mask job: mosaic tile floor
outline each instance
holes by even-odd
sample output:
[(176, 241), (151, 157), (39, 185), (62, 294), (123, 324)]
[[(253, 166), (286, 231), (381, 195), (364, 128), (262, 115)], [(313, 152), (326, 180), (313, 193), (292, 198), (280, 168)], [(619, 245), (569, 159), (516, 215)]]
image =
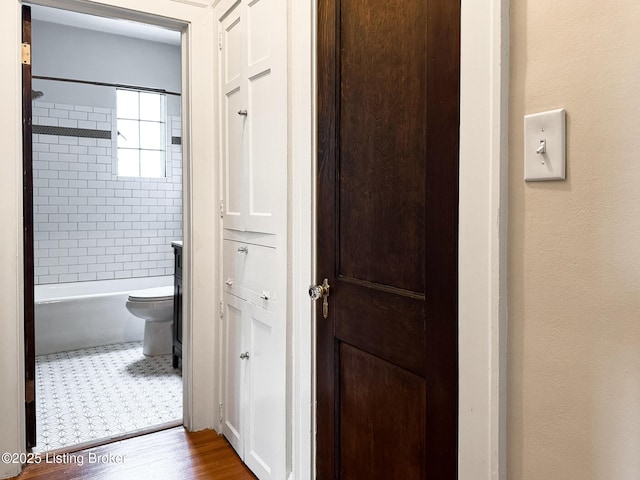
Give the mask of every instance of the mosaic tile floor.
[(147, 357), (142, 354), (142, 342), (133, 342), (45, 355), (36, 357), (36, 396), (37, 442), (34, 452), (42, 452), (78, 444), (112, 437), (182, 419), (182, 379), (180, 373), (172, 368), (171, 355)]

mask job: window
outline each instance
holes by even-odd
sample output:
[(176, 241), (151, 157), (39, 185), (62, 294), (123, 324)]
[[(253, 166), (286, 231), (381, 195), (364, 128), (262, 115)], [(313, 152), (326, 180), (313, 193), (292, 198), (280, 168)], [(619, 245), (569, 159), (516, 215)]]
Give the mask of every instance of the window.
[(166, 176), (165, 96), (161, 94), (130, 90), (117, 89), (117, 140), (118, 176), (143, 177), (162, 178)]

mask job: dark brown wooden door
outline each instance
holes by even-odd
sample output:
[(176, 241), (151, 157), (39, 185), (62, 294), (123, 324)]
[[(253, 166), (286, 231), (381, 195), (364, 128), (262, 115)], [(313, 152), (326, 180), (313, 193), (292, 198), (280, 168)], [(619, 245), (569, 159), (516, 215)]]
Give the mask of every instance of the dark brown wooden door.
[(318, 67), (318, 281), (328, 278), (330, 289), (328, 318), (323, 318), (321, 300), (318, 304), (317, 362), (317, 479), (385, 479), (455, 479), (457, 475), (458, 364), (457, 345), (457, 284), (459, 73), (460, 2), (447, 0), (319, 0)]
[[(23, 232), (24, 254), (24, 330), (25, 352), (25, 407), (26, 429), (26, 445), (28, 449), (36, 445), (35, 378), (35, 340), (34, 317), (34, 250), (33, 219), (33, 190), (32, 167), (32, 76), (30, 58), (27, 64), (23, 60), (22, 71), (23, 136)], [(31, 45), (31, 7), (22, 6), (22, 43)]]

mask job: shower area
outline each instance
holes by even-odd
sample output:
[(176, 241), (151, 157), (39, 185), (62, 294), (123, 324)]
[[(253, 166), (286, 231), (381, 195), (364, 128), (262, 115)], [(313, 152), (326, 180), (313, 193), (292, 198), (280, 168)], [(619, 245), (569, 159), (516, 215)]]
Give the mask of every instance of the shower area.
[[(37, 452), (74, 448), (182, 423), (182, 371), (172, 363), (170, 322), (158, 330), (159, 322), (153, 322), (153, 336), (164, 335), (159, 340), (147, 338), (144, 318), (132, 314), (128, 306), (135, 298), (154, 308), (159, 301), (172, 302), (174, 287), (174, 248), (182, 240), (181, 54), (179, 33), (145, 25), (108, 19), (32, 5), (33, 133), (33, 171), (35, 320)], [(149, 343), (153, 342), (163, 346), (150, 349)]]

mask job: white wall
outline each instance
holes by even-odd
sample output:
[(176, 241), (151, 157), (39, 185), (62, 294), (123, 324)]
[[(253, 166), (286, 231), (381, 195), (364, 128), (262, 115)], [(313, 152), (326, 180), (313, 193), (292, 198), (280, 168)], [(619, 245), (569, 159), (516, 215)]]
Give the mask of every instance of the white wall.
[[(182, 182), (181, 147), (167, 145), (168, 177), (160, 179), (120, 178), (116, 172), (116, 88), (36, 79), (33, 87), (45, 95), (34, 102), (33, 124), (111, 131), (111, 139), (97, 139), (52, 135), (34, 135), (34, 212), (36, 284), (108, 279), (172, 274), (173, 256), (169, 241), (182, 239)], [(36, 20), (32, 22), (32, 62), (34, 75), (158, 88), (179, 93), (181, 89), (181, 52), (178, 46), (99, 32)], [(167, 112), (169, 120), (168, 130), (180, 138), (180, 96), (167, 95)]]
[(174, 259), (171, 241), (182, 239), (182, 150), (180, 145), (171, 145), (171, 135), (181, 137), (181, 122), (179, 117), (167, 116), (167, 176), (160, 178), (119, 177), (117, 171), (117, 133), (116, 111), (111, 109), (35, 101), (33, 124), (110, 131), (112, 139), (102, 139), (55, 135), (33, 135), (34, 229), (35, 285), (56, 283), (172, 275)]
[[(34, 76), (50, 77), (163, 89), (169, 92), (180, 93), (182, 89), (181, 80), (181, 47), (128, 37), (35, 20), (32, 23), (32, 63)], [(115, 109), (115, 88), (72, 83), (50, 81), (35, 79), (32, 87), (46, 94), (39, 100), (51, 103), (81, 105)], [(167, 95), (167, 106), (169, 115), (180, 115), (180, 97)]]
[[(508, 452), (509, 479), (637, 480), (640, 476), (640, 272), (640, 187), (640, 147), (638, 98), (640, 90), (640, 3), (634, 0), (613, 3), (598, 1), (511, 0), (511, 68), (509, 198), (509, 409)], [(567, 181), (528, 183), (523, 182), (523, 115), (563, 107), (567, 110)]]
[(32, 50), (33, 75), (48, 76), (111, 83), (118, 83), (157, 88), (179, 93), (181, 89), (180, 47), (123, 36), (92, 31), (73, 27), (34, 20), (32, 24), (33, 45)]

